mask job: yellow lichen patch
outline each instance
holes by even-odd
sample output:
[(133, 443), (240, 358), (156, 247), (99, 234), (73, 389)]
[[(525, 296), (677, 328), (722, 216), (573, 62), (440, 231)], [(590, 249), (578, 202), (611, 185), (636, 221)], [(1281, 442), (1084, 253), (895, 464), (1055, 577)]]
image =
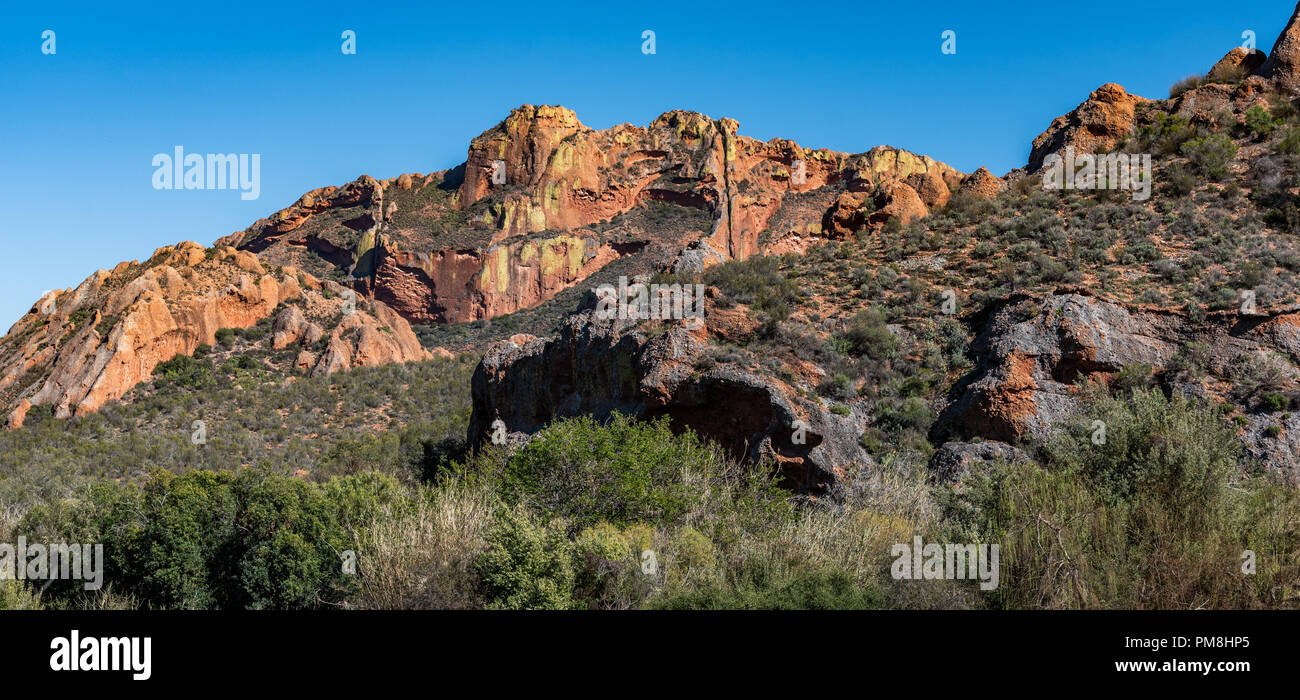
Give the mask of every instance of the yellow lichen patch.
[(543, 208), (547, 211), (558, 214), (560, 207), (561, 192), (566, 186), (563, 180), (548, 183), (545, 187), (543, 202)]
[(527, 218), (528, 231), (533, 232), (546, 230), (547, 226), (545, 211), (540, 207), (534, 207), (530, 203), (526, 203), (527, 210), (524, 212)]
[(574, 150), (570, 143), (564, 142), (558, 146), (553, 156), (551, 163), (551, 169), (553, 173), (561, 173), (566, 172), (573, 167), (574, 159)]
[(522, 247), (520, 253), (520, 262), (525, 265), (529, 264), (533, 259), (537, 257), (538, 253), (536, 244), (532, 242), (526, 242)]
[(548, 239), (541, 242), (541, 271), (544, 276), (554, 275), (562, 271), (566, 271), (570, 279), (574, 278), (581, 269), (585, 253), (585, 242), (581, 237), (561, 235), (554, 238)]
[(501, 247), (496, 252), (496, 287), (498, 292), (503, 293), (507, 291), (509, 284), (509, 253), (507, 248)]
[(562, 256), (554, 250), (561, 238), (543, 240), (540, 244), (541, 256), (541, 272), (543, 276), (553, 275), (560, 267), (562, 263)]
[(582, 238), (574, 237), (570, 237), (568, 247), (569, 269), (569, 279), (575, 279), (581, 269), (585, 253), (585, 242)]
[(927, 171), (927, 165), (922, 159), (911, 153), (906, 151), (898, 151), (895, 156), (896, 160), (897, 176), (901, 178), (913, 174)]
[(514, 200), (508, 200), (501, 205), (494, 205), (490, 208), (492, 213), (501, 223), (503, 229), (513, 217), (516, 205)]

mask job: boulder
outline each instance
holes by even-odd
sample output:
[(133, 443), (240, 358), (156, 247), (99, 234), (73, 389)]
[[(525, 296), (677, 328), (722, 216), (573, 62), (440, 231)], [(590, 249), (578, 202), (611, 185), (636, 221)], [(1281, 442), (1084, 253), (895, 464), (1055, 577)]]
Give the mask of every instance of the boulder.
[(1046, 130), (1034, 139), (1028, 165), (1028, 172), (1037, 171), (1043, 164), (1048, 155), (1062, 150), (1067, 146), (1073, 146), (1076, 153), (1103, 153), (1114, 149), (1125, 138), (1133, 133), (1136, 105), (1149, 100), (1127, 93), (1123, 87), (1114, 83), (1106, 83), (1091, 93), (1090, 97), (1069, 113), (1056, 118)]
[(857, 442), (867, 423), (865, 414), (837, 415), (775, 378), (758, 374), (744, 367), (721, 363), (703, 371), (696, 367), (709, 342), (686, 323), (673, 322), (662, 332), (647, 332), (630, 321), (598, 319), (590, 309), (566, 319), (557, 337), (517, 343), (503, 340), (489, 346), (472, 379), (472, 412), (467, 439), (475, 446), (488, 439), (493, 422), (500, 419), (510, 433), (532, 434), (556, 419), (587, 414), (602, 418), (616, 412), (649, 420), (668, 415), (676, 429), (689, 428), (721, 445), (732, 458), (753, 462), (767, 460), (778, 465), (788, 487), (813, 495), (825, 494), (843, 480), (856, 478), (873, 462)]
[(1006, 187), (1006, 183), (1001, 179), (996, 177), (984, 167), (980, 167), (973, 173), (965, 177), (959, 185), (959, 192), (981, 199), (991, 199), (995, 197)]
[(938, 481), (949, 484), (959, 482), (969, 473), (986, 471), (999, 461), (1006, 464), (1023, 461), (1032, 461), (1029, 455), (1021, 449), (1004, 443), (988, 441), (980, 442), (953, 442), (944, 443), (934, 454), (929, 461), (929, 469)]
[(928, 215), (929, 211), (915, 189), (903, 182), (898, 182), (886, 186), (877, 198), (879, 208), (868, 217), (868, 224), (873, 225), (882, 225), (891, 218), (897, 218), (903, 225)]
[(1212, 80), (1237, 81), (1253, 74), (1264, 64), (1267, 58), (1266, 54), (1256, 49), (1247, 49), (1243, 47), (1234, 47), (1212, 67), (1207, 76)]

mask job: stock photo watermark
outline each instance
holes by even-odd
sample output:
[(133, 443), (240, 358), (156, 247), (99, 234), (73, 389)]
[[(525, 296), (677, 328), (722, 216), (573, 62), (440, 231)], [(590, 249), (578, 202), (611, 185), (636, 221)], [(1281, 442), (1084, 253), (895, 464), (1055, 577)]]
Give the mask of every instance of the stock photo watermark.
[(15, 544), (0, 543), (0, 580), (43, 581), (45, 587), (55, 580), (82, 581), (84, 590), (97, 591), (103, 586), (104, 562), (102, 544), (30, 543), (21, 535)]
[(1044, 190), (1112, 190), (1131, 191), (1133, 201), (1145, 201), (1150, 199), (1152, 190), (1152, 156), (1148, 154), (1131, 154), (1115, 153), (1100, 155), (1088, 153), (1076, 154), (1073, 146), (1066, 146), (1064, 154), (1052, 153), (1044, 161), (1042, 178)]
[(891, 568), (891, 576), (897, 580), (978, 580), (980, 589), (986, 591), (997, 589), (999, 582), (999, 544), (924, 544), (921, 536), (915, 536), (912, 545), (902, 543), (892, 546), (890, 554), (896, 558)]
[(157, 153), (151, 161), (155, 170), (151, 180), (154, 190), (217, 190), (238, 189), (242, 200), (257, 200), (260, 196), (260, 154), (213, 154), (185, 153), (182, 146), (176, 145), (172, 153)]
[(703, 284), (686, 284), (630, 283), (626, 276), (620, 276), (618, 285), (603, 284), (596, 288), (598, 299), (595, 316), (604, 320), (685, 320), (690, 327), (697, 328), (703, 322), (705, 289)]

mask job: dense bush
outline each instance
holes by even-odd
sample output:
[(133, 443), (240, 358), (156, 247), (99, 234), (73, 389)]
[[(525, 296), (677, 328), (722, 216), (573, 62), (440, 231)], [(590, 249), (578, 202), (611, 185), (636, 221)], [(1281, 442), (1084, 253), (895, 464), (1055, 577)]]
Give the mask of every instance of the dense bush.
[(1238, 149), (1236, 145), (1227, 134), (1213, 134), (1190, 140), (1183, 144), (1180, 150), (1199, 174), (1212, 180), (1222, 180), (1229, 173), (1228, 166)]
[[(1216, 408), (1201, 407), (1184, 399), (1167, 400), (1157, 391), (1137, 389), (1129, 397), (1098, 399), (1076, 430), (1060, 437), (1048, 450), (1045, 468), (1027, 462), (1004, 466), (968, 484), (945, 504), (952, 537), (1000, 544), (1003, 576), (993, 600), (1005, 607), (1187, 608), (1192, 607), (1275, 607), (1294, 595), (1300, 547), (1300, 500), (1294, 490), (1257, 481), (1228, 488), (1237, 464), (1237, 442)], [(1245, 551), (1255, 552), (1259, 570), (1249, 574), (1241, 570)], [(1097, 441), (1098, 422), (1104, 427), (1104, 439)]]
[(153, 373), (156, 382), (164, 385), (169, 384), (188, 389), (201, 389), (215, 387), (216, 379), (211, 361), (184, 355), (178, 355), (173, 358), (157, 365)]
[(731, 261), (709, 268), (704, 275), (705, 283), (717, 286), (731, 299), (764, 311), (777, 320), (786, 318), (801, 297), (797, 282), (787, 277), (781, 270), (781, 262), (779, 258), (767, 256), (754, 256), (743, 260)]
[(636, 522), (672, 524), (685, 522), (691, 514), (712, 506), (714, 500), (723, 497), (752, 501), (758, 508), (785, 500), (770, 478), (727, 461), (717, 449), (688, 430), (675, 435), (667, 418), (644, 423), (616, 413), (604, 425), (587, 416), (555, 422), (506, 462), (501, 479), (501, 494), (507, 502), (528, 504), (550, 515), (570, 520), (576, 528), (604, 521), (617, 524)]
[[(352, 525), (370, 521), (378, 511), (393, 507), (399, 491), (391, 478), (372, 473), (335, 479), (324, 486), (254, 470), (233, 471), (195, 471), (179, 476), (163, 471), (154, 474), (141, 486), (105, 484), (92, 487), (80, 501), (38, 505), (26, 514), (17, 530), (35, 541), (102, 542), (108, 563), (104, 577), (118, 589), (136, 595), (145, 605), (167, 608), (308, 608), (336, 604), (355, 589), (355, 579), (344, 572), (345, 552), (355, 549), (356, 533)], [(53, 597), (80, 595), (78, 587), (53, 589)]]
[(536, 523), (524, 509), (503, 509), (497, 523), (486, 534), (487, 547), (475, 563), (475, 569), (480, 578), (482, 592), (489, 608), (518, 610), (527, 609), (567, 609), (572, 607), (574, 576), (571, 558), (572, 545), (565, 535), (562, 526), (548, 526)]

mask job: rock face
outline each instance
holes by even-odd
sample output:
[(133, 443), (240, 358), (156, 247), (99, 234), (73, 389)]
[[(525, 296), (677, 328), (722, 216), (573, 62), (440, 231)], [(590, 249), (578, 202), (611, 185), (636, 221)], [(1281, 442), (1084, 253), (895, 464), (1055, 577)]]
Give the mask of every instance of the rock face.
[(897, 182), (884, 187), (880, 199), (884, 205), (868, 218), (868, 223), (877, 223), (882, 225), (891, 218), (897, 218), (901, 224), (905, 224), (928, 215), (929, 210), (915, 189), (903, 182)]
[(1135, 315), (1122, 307), (1076, 293), (1064, 293), (1043, 299), (1017, 298), (993, 312), (970, 349), (979, 359), (980, 373), (942, 415), (939, 424), (955, 434), (974, 435), (1010, 442), (1026, 438), (1045, 439), (1052, 427), (1077, 409), (1073, 384), (1083, 375), (1118, 372), (1123, 366), (1141, 364), (1163, 367), (1179, 347), (1180, 329), (1177, 317), (1158, 315)]
[[(50, 404), (59, 418), (96, 410), (150, 376), (155, 366), (180, 354), (191, 355), (200, 344), (213, 344), (218, 329), (251, 327), (284, 306), (275, 323), (274, 348), (282, 348), (295, 343), (309, 344), (321, 338), (321, 329), (292, 304), (300, 304), (327, 318), (344, 305), (341, 296), (327, 299), (315, 290), (323, 283), (291, 266), (270, 272), (252, 254), (230, 248), (207, 250), (193, 242), (161, 248), (143, 264), (134, 261), (94, 273), (75, 289), (48, 294), (0, 340), (0, 407), (9, 412), (9, 425), (16, 428), (32, 405)], [(359, 336), (345, 366), (407, 361), (426, 358), (408, 324), (383, 304), (362, 302), (351, 323), (358, 328), (384, 325), (388, 333), (379, 339)], [(334, 283), (324, 283), (337, 293), (345, 290)]]
[(273, 329), (272, 348), (281, 349), (293, 344), (311, 345), (321, 339), (322, 331), (317, 325), (308, 321), (300, 308), (296, 306), (288, 306), (275, 318)]
[[(1300, 361), (1300, 317), (1293, 309), (1252, 317), (1218, 313), (1197, 324), (1172, 311), (1128, 307), (1096, 298), (1080, 290), (1065, 289), (1038, 299), (1020, 294), (989, 310), (971, 347), (977, 368), (957, 385), (930, 434), (934, 443), (976, 436), (1010, 443), (1047, 441), (1053, 429), (1076, 413), (1078, 385), (1086, 380), (1107, 382), (1126, 366), (1147, 365), (1159, 375), (1179, 351), (1193, 342), (1205, 345), (1206, 372), (1231, 380), (1241, 358), (1262, 358), (1276, 353)], [(1274, 421), (1251, 416), (1244, 441), (1268, 468), (1293, 480), (1300, 476), (1300, 454), (1262, 438), (1263, 431)], [(1221, 402), (1232, 385), (1217, 387), (1205, 382), (1165, 377), (1170, 390)], [(1294, 376), (1279, 390), (1290, 391), (1294, 384)]]
[[(1258, 76), (1251, 76), (1236, 84), (1210, 83), (1184, 92), (1172, 101), (1173, 112), (1179, 116), (1194, 122), (1207, 125), (1215, 124), (1225, 112), (1229, 112), (1240, 115), (1253, 105), (1262, 102), (1266, 105), (1271, 91), (1269, 82)], [(1242, 117), (1238, 116), (1238, 122), (1243, 122)]]
[(631, 257), (637, 273), (694, 269), (759, 253), (801, 250), (824, 236), (822, 221), (836, 196), (848, 190), (876, 198), (877, 227), (891, 214), (909, 221), (944, 203), (962, 174), (929, 158), (885, 146), (860, 154), (808, 149), (782, 138), (764, 142), (739, 135), (737, 122), (686, 111), (668, 111), (644, 128), (626, 124), (603, 130), (589, 129), (564, 107), (524, 105), (471, 142), (465, 164), (449, 171), (384, 180), (363, 177), (343, 187), (313, 190), (287, 209), (219, 242), (256, 254), (265, 263), (296, 266), (323, 278), (341, 268), (356, 291), (383, 301), (414, 323), (442, 323), (488, 319), (535, 306), (575, 286), (613, 261)]
[(1300, 91), (1300, 3), (1296, 8), (1269, 55), (1267, 61), (1260, 67), (1259, 74), (1271, 80), (1279, 87), (1293, 92)]
[(575, 233), (517, 239), (482, 250), (437, 251), (431, 254), (406, 252), (390, 249), (382, 241), (376, 249), (376, 272), (372, 278), (361, 283), (360, 288), (390, 305), (408, 319), (426, 323), (445, 323), (488, 319), (532, 307), (575, 285), (616, 259), (640, 251), (644, 242), (619, 243), (601, 239), (588, 230)]
[(1047, 130), (1034, 139), (1027, 170), (1031, 172), (1037, 171), (1043, 164), (1048, 155), (1060, 151), (1068, 146), (1073, 146), (1076, 153), (1097, 153), (1106, 152), (1116, 147), (1120, 141), (1133, 132), (1136, 105), (1147, 100), (1127, 93), (1122, 86), (1108, 82), (1092, 92), (1087, 100), (1070, 112), (1055, 119)]
[(500, 419), (510, 433), (533, 434), (555, 419), (586, 414), (607, 418), (613, 411), (648, 419), (668, 415), (677, 428), (687, 427), (718, 442), (734, 458), (755, 461), (770, 459), (778, 464), (789, 487), (820, 495), (840, 481), (852, 478), (873, 462), (857, 443), (866, 419), (858, 416), (838, 416), (799, 396), (781, 381), (724, 364), (703, 371), (695, 365), (707, 346), (709, 318), (699, 329), (675, 322), (662, 332), (652, 334), (628, 321), (598, 319), (590, 310), (569, 318), (556, 338), (498, 342), (489, 347), (474, 374), (472, 388), (473, 411), (468, 436), (472, 445), (488, 440), (494, 422)]
[(377, 302), (370, 306), (371, 313), (356, 310), (344, 314), (343, 319), (332, 331), (326, 348), (311, 371), (313, 376), (360, 367), (378, 366), (395, 362), (411, 362), (429, 359), (433, 356), (423, 348), (405, 320), (385, 304)]
[[(763, 142), (739, 135), (736, 120), (712, 119), (694, 112), (672, 111), (662, 115), (645, 128), (623, 125), (599, 132), (583, 126), (572, 111), (559, 107), (525, 105), (471, 143), (458, 205), (467, 209), (496, 190), (520, 189), (505, 196), (495, 224), (506, 234), (580, 228), (612, 217), (643, 202), (656, 200), (709, 208), (714, 219), (707, 243), (730, 258), (742, 258), (759, 252), (757, 237), (787, 194), (810, 191), (849, 178), (880, 185), (927, 172), (942, 177), (959, 175), (952, 168), (927, 158), (884, 146), (858, 156), (822, 149), (810, 150), (784, 138)], [(491, 178), (499, 167), (498, 180), (505, 181), (494, 185)]]

